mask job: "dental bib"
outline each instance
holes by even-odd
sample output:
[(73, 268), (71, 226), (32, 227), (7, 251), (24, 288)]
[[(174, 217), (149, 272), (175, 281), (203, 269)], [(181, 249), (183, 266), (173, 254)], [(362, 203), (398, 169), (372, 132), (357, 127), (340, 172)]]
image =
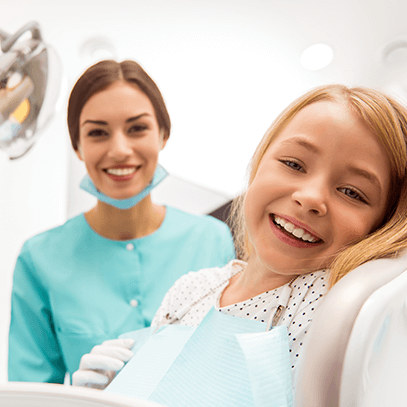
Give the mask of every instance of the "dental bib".
[(156, 333), (152, 334), (154, 327), (122, 335), (136, 340), (135, 355), (105, 390), (159, 403), (171, 407), (292, 407), (292, 387), (287, 330), (286, 326), (278, 326), (265, 333), (266, 324), (258, 321), (235, 317), (221, 313), (212, 308), (197, 328), (179, 325), (168, 325), (163, 327)]
[(108, 196), (97, 190), (97, 189), (87, 173), (80, 184), (80, 188), (84, 190), (94, 196), (99, 200), (115, 207), (123, 210), (128, 209), (134, 206), (148, 195), (151, 191), (154, 188), (165, 178), (169, 175), (167, 172), (162, 166), (158, 164), (155, 171), (152, 181), (139, 193), (129, 198), (120, 200), (112, 198)]

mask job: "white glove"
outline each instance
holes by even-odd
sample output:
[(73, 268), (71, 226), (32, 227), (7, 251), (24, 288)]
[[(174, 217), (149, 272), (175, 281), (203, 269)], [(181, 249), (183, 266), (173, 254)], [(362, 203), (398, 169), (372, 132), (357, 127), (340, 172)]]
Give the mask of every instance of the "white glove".
[(78, 370), (72, 374), (72, 385), (90, 387), (98, 389), (104, 389), (112, 381), (115, 376), (117, 371), (121, 370), (126, 362), (133, 358), (133, 353), (130, 349), (134, 346), (134, 340), (129, 338), (121, 339), (108, 340), (92, 348), (91, 352), (82, 356)]

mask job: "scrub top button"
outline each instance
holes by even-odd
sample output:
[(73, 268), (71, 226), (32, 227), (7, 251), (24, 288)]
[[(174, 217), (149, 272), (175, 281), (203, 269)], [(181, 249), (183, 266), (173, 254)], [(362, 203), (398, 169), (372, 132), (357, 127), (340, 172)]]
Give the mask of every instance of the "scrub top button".
[(130, 305), (135, 308), (136, 307), (138, 306), (138, 301), (135, 299), (133, 299), (130, 301)]
[(132, 251), (134, 249), (134, 245), (132, 243), (128, 243), (126, 246), (126, 248), (128, 251)]

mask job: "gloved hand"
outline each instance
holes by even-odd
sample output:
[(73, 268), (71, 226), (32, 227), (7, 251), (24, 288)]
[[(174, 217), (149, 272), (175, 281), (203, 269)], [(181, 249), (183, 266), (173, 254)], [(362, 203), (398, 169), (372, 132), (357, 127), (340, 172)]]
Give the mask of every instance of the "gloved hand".
[(108, 340), (92, 348), (91, 352), (82, 356), (78, 370), (72, 374), (72, 385), (89, 387), (99, 389), (103, 389), (108, 386), (115, 376), (117, 372), (122, 369), (125, 363), (133, 357), (133, 353), (130, 349), (134, 346), (134, 340), (129, 338), (121, 339)]

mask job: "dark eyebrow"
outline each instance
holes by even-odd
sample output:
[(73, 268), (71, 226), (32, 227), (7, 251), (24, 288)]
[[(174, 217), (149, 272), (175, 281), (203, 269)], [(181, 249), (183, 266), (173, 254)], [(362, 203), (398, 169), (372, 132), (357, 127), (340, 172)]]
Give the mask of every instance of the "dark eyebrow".
[(314, 144), (308, 141), (301, 137), (293, 137), (288, 139), (281, 142), (282, 145), (287, 144), (297, 144), (305, 148), (311, 152), (316, 154), (320, 154), (320, 149)]
[[(103, 125), (108, 125), (108, 122), (99, 120), (87, 120), (81, 124), (83, 126), (88, 123), (92, 124)], [(129, 123), (133, 121), (135, 121), (144, 116), (152, 116), (148, 113), (144, 113), (137, 116), (131, 117), (126, 120), (125, 123)]]
[(94, 120), (86, 120), (86, 121), (82, 123), (82, 127), (83, 126), (88, 123), (102, 125), (107, 125), (108, 123), (104, 121)]
[(143, 113), (143, 114), (136, 116), (130, 118), (126, 120), (126, 124), (127, 123), (137, 120), (142, 117), (145, 116), (152, 116), (148, 113)]

